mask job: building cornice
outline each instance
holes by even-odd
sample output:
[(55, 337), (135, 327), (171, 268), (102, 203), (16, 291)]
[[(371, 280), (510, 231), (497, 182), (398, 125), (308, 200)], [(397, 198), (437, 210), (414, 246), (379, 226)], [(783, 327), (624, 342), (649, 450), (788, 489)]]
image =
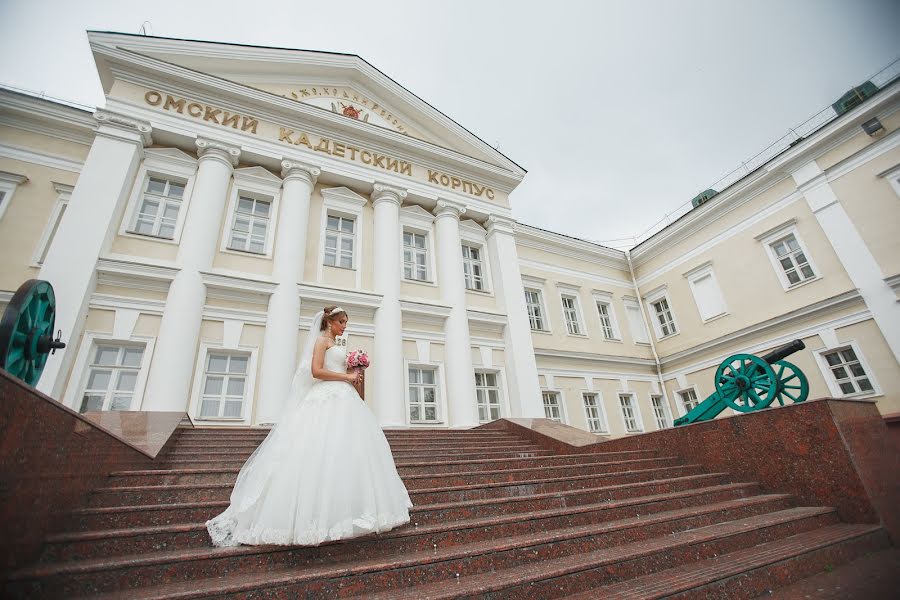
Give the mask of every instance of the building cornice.
[(268, 280), (251, 278), (218, 271), (200, 271), (201, 278), (207, 290), (207, 297), (267, 306), (269, 298), (278, 285)]
[(794, 321), (812, 316), (825, 311), (832, 311), (850, 306), (863, 300), (859, 290), (853, 289), (848, 291), (766, 320), (697, 345), (685, 350), (668, 355), (660, 356), (660, 365), (665, 366), (689, 359), (694, 356), (721, 348), (726, 347), (730, 348), (740, 344), (748, 338), (760, 335), (764, 335), (772, 330)]
[[(519, 263), (520, 269), (532, 269), (560, 275), (584, 282), (589, 282), (596, 285), (620, 287), (621, 288), (633, 289), (633, 283), (628, 279), (620, 279), (587, 273), (529, 259), (520, 258)], [(534, 278), (538, 277), (530, 274), (528, 276)], [(523, 273), (523, 279), (527, 274)]]
[(109, 258), (100, 258), (97, 263), (96, 270), (99, 284), (146, 291), (167, 292), (171, 283), (180, 269), (173, 266), (165, 266), (134, 260), (125, 260)]
[(39, 152), (30, 149), (17, 146), (0, 143), (0, 158), (6, 158), (31, 163), (75, 173), (80, 173), (83, 166), (83, 162), (57, 155)]
[(93, 140), (96, 123), (90, 110), (79, 109), (53, 100), (38, 98), (25, 94), (0, 88), (0, 124), (32, 132), (89, 146)]
[(621, 270), (627, 270), (627, 264), (624, 252), (568, 236), (544, 230), (520, 223), (515, 223), (516, 244), (530, 248)]
[(300, 298), (302, 307), (309, 303), (319, 310), (328, 305), (338, 305), (348, 309), (351, 320), (359, 316), (373, 318), (375, 311), (381, 304), (382, 294), (340, 288), (324, 287), (306, 283), (297, 284), (298, 294)]
[(144, 314), (162, 316), (165, 306), (165, 301), (161, 300), (130, 297), (107, 294), (92, 293), (89, 303), (89, 308), (103, 310), (134, 310)]
[[(594, 353), (541, 348), (535, 347), (534, 352), (536, 357), (559, 358), (570, 360), (580, 360), (594, 362), (601, 362), (619, 364), (627, 364), (639, 367), (655, 367), (655, 362), (651, 359)], [(537, 370), (542, 371), (547, 370), (539, 366)]]

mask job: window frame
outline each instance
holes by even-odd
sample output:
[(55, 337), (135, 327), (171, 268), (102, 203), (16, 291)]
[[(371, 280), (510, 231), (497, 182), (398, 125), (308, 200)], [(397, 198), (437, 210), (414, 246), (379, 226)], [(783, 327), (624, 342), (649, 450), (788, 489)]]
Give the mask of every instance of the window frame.
[[(632, 338), (632, 342), (636, 345), (650, 346), (651, 342), (650, 333), (647, 328), (643, 313), (641, 302), (636, 298), (629, 296), (625, 296), (622, 300), (623, 307), (626, 312), (626, 319), (629, 324), (629, 329)], [(638, 339), (637, 334), (642, 333), (645, 339)], [(635, 331), (635, 322), (640, 331)]]
[[(476, 407), (480, 408), (478, 397), (478, 392), (479, 388), (477, 378), (478, 374), (485, 375), (493, 375), (496, 381), (498, 417), (498, 419), (503, 418), (506, 412), (505, 407), (505, 401), (503, 391), (503, 379), (502, 374), (498, 369), (478, 368), (474, 369), (475, 377), (476, 403)], [(486, 421), (482, 421), (479, 415), (479, 423), (486, 423), (491, 422), (491, 420)]]
[(74, 186), (53, 182), (54, 189), (57, 194), (57, 196), (49, 218), (35, 247), (32, 257), (32, 267), (41, 268), (63, 217), (67, 209)]
[[(765, 252), (769, 259), (776, 276), (784, 291), (791, 291), (823, 278), (821, 272), (816, 265), (797, 227), (797, 219), (795, 218), (772, 228), (754, 238), (763, 245)], [(793, 236), (813, 273), (813, 276), (792, 284), (789, 280), (773, 246), (780, 241), (790, 236)]]
[(682, 416), (686, 415), (692, 409), (687, 409), (682, 397), (682, 392), (693, 392), (698, 405), (705, 400), (701, 398), (696, 385), (691, 385), (679, 389), (675, 389), (674, 392), (677, 398), (677, 404)]
[[(233, 174), (233, 181), (230, 192), (224, 224), (224, 229), (220, 236), (219, 252), (226, 254), (261, 259), (273, 259), (274, 241), (278, 224), (278, 218), (282, 186), (282, 180), (269, 172), (259, 167), (249, 167), (242, 169), (236, 169)], [(248, 250), (235, 249), (230, 247), (231, 238), (239, 204), (240, 198), (248, 198), (258, 201), (266, 201), (270, 205), (264, 253), (259, 253)]]
[[(652, 327), (658, 341), (671, 338), (680, 334), (681, 330), (672, 303), (671, 298), (668, 292), (667, 286), (662, 286), (650, 292), (644, 297), (648, 310)], [(664, 300), (666, 302), (669, 313), (671, 317), (671, 323), (674, 331), (663, 336), (662, 325), (659, 320), (654, 304)]]
[[(682, 274), (688, 281), (692, 294), (701, 322), (704, 324), (728, 315), (729, 313), (728, 306), (714, 270), (712, 261), (708, 261)], [(722, 310), (719, 312), (708, 316), (704, 316), (699, 297), (697, 284), (706, 277), (710, 278), (721, 302)]]
[(530, 291), (537, 293), (537, 305), (541, 312), (542, 321), (544, 322), (544, 329), (536, 329), (531, 326), (531, 316), (528, 311), (529, 305), (527, 295), (525, 299), (526, 309), (526, 315), (528, 316), (530, 329), (531, 332), (546, 333), (552, 333), (552, 331), (544, 297), (544, 290), (542, 285), (536, 285), (531, 281), (523, 279), (523, 293), (526, 294)]
[[(610, 433), (608, 417), (605, 410), (602, 393), (598, 391), (584, 391), (582, 394), (582, 405), (589, 433), (604, 434), (608, 435)], [(597, 411), (598, 416), (596, 420), (599, 420), (601, 428), (597, 430), (592, 429), (591, 422), (593, 419), (590, 415), (587, 400), (587, 396), (593, 396), (596, 403), (595, 407)]]
[(459, 229), (461, 245), (465, 245), (479, 250), (482, 256), (482, 277), (484, 288), (483, 290), (477, 290), (466, 287), (466, 292), (470, 292), (480, 295), (494, 296), (491, 272), (489, 250), (487, 242), (487, 233), (485, 229), (471, 219), (462, 219), (460, 223)]
[[(399, 208), (400, 232), (400, 274), (401, 282), (433, 287), (437, 287), (437, 276), (435, 252), (435, 236), (434, 215), (418, 205), (410, 205)], [(424, 236), (425, 240), (426, 270), (426, 279), (422, 280), (413, 278), (406, 278), (405, 273), (404, 246), (404, 236), (407, 233)]]
[(0, 171), (0, 191), (4, 194), (0, 202), (0, 220), (1, 222), (17, 191), (18, 186), (29, 181), (27, 176), (4, 171)]
[[(404, 282), (423, 284), (435, 284), (434, 269), (431, 264), (434, 257), (431, 248), (432, 242), (429, 233), (410, 226), (403, 226), (401, 230), (401, 277)], [(410, 248), (412, 253), (413, 260), (412, 263), (413, 277), (406, 277), (406, 267), (407, 263), (405, 255), (407, 249), (406, 240), (407, 235), (412, 236), (413, 244)], [(425, 279), (420, 279), (415, 276), (415, 272), (419, 266), (416, 260), (416, 256), (420, 253), (424, 255)], [(415, 237), (420, 235), (423, 239), (423, 247), (419, 248), (415, 246)]]
[[(435, 362), (412, 360), (405, 360), (404, 365), (404, 384), (405, 420), (408, 427), (425, 427), (447, 423), (447, 409), (444, 390), (443, 369), (441, 365)], [(412, 420), (410, 414), (411, 402), (409, 369), (425, 369), (434, 370), (435, 374), (434, 378), (436, 419), (432, 421), (426, 420)]]
[(321, 194), (323, 198), (319, 231), (317, 266), (317, 283), (323, 286), (325, 279), (325, 268), (347, 270), (345, 267), (327, 265), (324, 263), (327, 222), (328, 215), (352, 218), (356, 221), (355, 242), (352, 267), (348, 270), (355, 271), (355, 280), (356, 289), (361, 289), (362, 266), (361, 261), (362, 250), (364, 246), (366, 221), (364, 207), (368, 203), (368, 199), (359, 195), (345, 187), (323, 188)]
[[(673, 428), (673, 418), (664, 394), (651, 392), (649, 395), (651, 408), (652, 408), (655, 422), (658, 430)], [(662, 410), (664, 425), (660, 427), (660, 416), (657, 411), (657, 407), (654, 403), (654, 399), (658, 399), (660, 404), (659, 408)]]
[[(633, 434), (646, 432), (636, 393), (631, 391), (625, 391), (619, 390), (616, 394), (618, 402), (620, 416), (622, 420), (623, 428), (626, 434)], [(625, 413), (625, 408), (622, 403), (622, 396), (628, 396), (631, 400), (632, 404), (629, 408), (633, 409), (634, 413), (635, 429), (629, 429)]]
[[(134, 181), (126, 208), (126, 218), (122, 219), (118, 233), (119, 236), (161, 243), (176, 245), (180, 244), (186, 217), (189, 210), (198, 168), (198, 160), (174, 148), (151, 149), (144, 149), (144, 157)], [(185, 185), (174, 233), (171, 239), (154, 235), (137, 233), (135, 230), (147, 183), (151, 177), (180, 181)]]
[[(601, 335), (605, 341), (622, 342), (622, 335), (615, 309), (613, 299), (613, 294), (609, 292), (604, 292), (593, 290), (592, 296), (597, 313), (597, 317)], [(607, 337), (601, 314), (599, 308), (601, 304), (606, 306), (612, 337)]]
[[(583, 311), (580, 300), (580, 288), (566, 285), (557, 284), (558, 292), (565, 330), (568, 336), (584, 338), (588, 337)], [(567, 298), (574, 300), (573, 305), (576, 318), (575, 322), (579, 329), (579, 333), (571, 333), (569, 325), (569, 320), (566, 312), (565, 299)]]
[(551, 420), (556, 420), (546, 416), (546, 407), (544, 403), (544, 394), (555, 394), (559, 403), (560, 421), (555, 421), (564, 424), (568, 424), (568, 420), (565, 408), (565, 398), (561, 390), (546, 388), (541, 388), (542, 402), (542, 407), (544, 411), (544, 418)]
[[(837, 398), (864, 399), (881, 396), (883, 393), (874, 375), (874, 371), (862, 352), (856, 340), (850, 340), (814, 351), (815, 358), (832, 397)], [(850, 394), (846, 394), (841, 390), (824, 354), (826, 354), (851, 348), (857, 359), (872, 387), (872, 392), (858, 392)]]
[[(220, 426), (249, 426), (255, 405), (256, 380), (258, 364), (258, 347), (239, 344), (235, 347), (227, 347), (222, 343), (214, 343), (201, 341), (196, 357), (191, 395), (187, 412), (194, 423), (208, 423)], [(210, 352), (229, 354), (240, 354), (248, 356), (247, 378), (245, 384), (245, 397), (240, 418), (230, 417), (201, 417), (200, 413), (203, 394), (203, 385), (205, 380), (206, 358)]]

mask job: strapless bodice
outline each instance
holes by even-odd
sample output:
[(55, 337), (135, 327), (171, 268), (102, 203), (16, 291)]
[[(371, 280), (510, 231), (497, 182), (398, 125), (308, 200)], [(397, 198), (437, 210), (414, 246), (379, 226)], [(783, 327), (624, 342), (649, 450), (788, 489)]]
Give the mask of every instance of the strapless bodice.
[(346, 347), (338, 345), (334, 345), (326, 350), (324, 366), (327, 370), (334, 372), (343, 373), (347, 372), (346, 365)]

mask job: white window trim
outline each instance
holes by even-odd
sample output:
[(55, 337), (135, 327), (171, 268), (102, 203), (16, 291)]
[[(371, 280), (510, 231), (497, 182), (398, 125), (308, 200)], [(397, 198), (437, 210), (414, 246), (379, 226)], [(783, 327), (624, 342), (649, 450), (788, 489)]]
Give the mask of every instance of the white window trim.
[[(668, 293), (667, 286), (663, 285), (647, 293), (644, 298), (649, 314), (651, 325), (658, 341), (675, 337), (681, 333), (681, 328), (670, 297)], [(663, 337), (660, 324), (653, 303), (657, 302), (662, 299), (665, 299), (668, 306), (675, 332)]]
[[(727, 303), (714, 271), (712, 261), (708, 261), (682, 274), (688, 281), (701, 322), (707, 323), (725, 316), (729, 314)], [(721, 299), (723, 308), (722, 312), (705, 318), (700, 311), (700, 304), (695, 283), (707, 276), (710, 277), (716, 288)]]
[[(282, 180), (266, 171), (264, 176), (257, 175), (261, 170), (253, 166), (247, 169), (239, 169), (234, 171), (233, 178), (224, 225), (224, 231), (221, 237), (219, 251), (226, 254), (248, 257), (272, 259), (273, 255), (274, 241), (276, 233), (277, 216), (279, 212)], [(229, 244), (239, 199), (242, 196), (270, 202), (269, 222), (266, 233), (265, 250), (264, 254), (230, 248)]]
[[(436, 268), (436, 261), (434, 247), (435, 234), (434, 221), (435, 216), (416, 205), (400, 208), (400, 254), (399, 258), (400, 264), (400, 276), (402, 282), (433, 287), (437, 287)], [(427, 256), (427, 267), (426, 280), (407, 279), (404, 274), (404, 260), (403, 253), (404, 247), (403, 234), (408, 232), (425, 236), (425, 249)]]
[(356, 282), (355, 280), (356, 289), (361, 289), (361, 256), (364, 238), (364, 207), (369, 200), (344, 187), (325, 188), (320, 191), (323, 199), (319, 232), (320, 238), (317, 262), (317, 284), (323, 284), (325, 268), (347, 270), (343, 267), (324, 265), (327, 219), (329, 215), (335, 216), (348, 217), (355, 220), (355, 242), (352, 265), (350, 269), (355, 271)]
[[(249, 426), (255, 406), (255, 393), (258, 351), (258, 347), (239, 345), (235, 348), (227, 348), (222, 344), (201, 341), (196, 359), (188, 413), (193, 423), (214, 424), (218, 426)], [(249, 355), (247, 377), (245, 389), (246, 395), (242, 410), (242, 418), (210, 417), (201, 418), (199, 415), (206, 361), (209, 351), (230, 354), (244, 354)]]
[(133, 396), (133, 403), (129, 411), (140, 411), (142, 406), (144, 391), (150, 368), (156, 337), (132, 336), (127, 339), (118, 338), (109, 333), (95, 332), (85, 332), (78, 350), (73, 368), (73, 375), (63, 397), (63, 404), (76, 412), (80, 412), (80, 400), (88, 378), (87, 368), (90, 363), (92, 351), (97, 344), (134, 345), (143, 345), (144, 349)]
[[(599, 434), (610, 434), (610, 428), (608, 416), (605, 406), (602, 393), (599, 391), (582, 391), (581, 395), (582, 401), (582, 407), (588, 427), (588, 432)], [(595, 432), (590, 430), (590, 419), (587, 407), (584, 401), (584, 396), (589, 394), (596, 397), (598, 412), (602, 421), (603, 429)]]
[(650, 407), (653, 414), (653, 420), (658, 429), (658, 424), (656, 421), (656, 412), (653, 403), (653, 397), (657, 397), (660, 399), (666, 423), (666, 428), (672, 428), (674, 420), (668, 403), (664, 394), (651, 392), (648, 396), (650, 403)]
[[(584, 338), (588, 337), (583, 308), (580, 299), (580, 288), (573, 286), (562, 284), (557, 284), (561, 312), (563, 319), (563, 323), (565, 327), (565, 331), (568, 336)], [(564, 297), (574, 298), (577, 321), (578, 326), (581, 333), (574, 334), (569, 332), (568, 323), (563, 302)]]
[[(404, 398), (405, 422), (408, 427), (430, 427), (436, 425), (448, 425), (447, 417), (448, 411), (446, 400), (447, 395), (444, 377), (444, 371), (442, 363), (408, 359), (404, 359)], [(409, 368), (426, 368), (435, 370), (435, 377), (437, 420), (433, 421), (421, 421), (413, 422), (410, 418), (409, 410), (410, 406), (409, 379)]]
[(501, 418), (510, 418), (511, 412), (507, 390), (505, 369), (502, 367), (486, 367), (476, 366), (473, 372), (480, 373), (491, 373), (496, 374), (499, 388), (498, 394), (500, 402)]
[[(597, 312), (597, 320), (600, 330), (600, 335), (604, 341), (617, 342), (622, 343), (622, 335), (615, 309), (615, 305), (613, 301), (613, 293), (593, 290), (592, 295), (594, 303), (594, 308)], [(606, 338), (603, 332), (603, 325), (600, 319), (599, 310), (595, 307), (599, 304), (607, 304), (610, 323), (612, 330), (613, 338)]]
[[(176, 149), (145, 149), (144, 157), (134, 182), (126, 208), (126, 217), (122, 221), (118, 232), (119, 236), (170, 244), (180, 244), (184, 224), (191, 200), (199, 161)], [(150, 176), (176, 180), (185, 183), (185, 187), (174, 234), (172, 239), (136, 233), (135, 229), (146, 184)]]
[[(553, 393), (557, 394), (559, 399), (561, 424), (565, 424), (568, 425), (570, 421), (566, 409), (566, 399), (562, 390), (553, 388), (541, 388), (541, 394), (546, 393)], [(543, 397), (542, 398), (542, 411), (544, 410)], [(544, 418), (549, 419), (544, 411)]]
[(48, 220), (40, 237), (33, 253), (31, 267), (40, 268), (43, 262), (42, 258), (48, 250), (51, 244), (54, 231), (58, 229), (59, 223), (70, 200), (73, 189), (73, 186), (54, 182), (53, 184), (57, 197)]
[(466, 245), (478, 249), (481, 254), (482, 274), (484, 289), (480, 290), (465, 288), (467, 292), (481, 295), (494, 296), (488, 252), (488, 247), (486, 238), (487, 234), (486, 230), (470, 219), (461, 220), (459, 229), (460, 235), (461, 245)]
[(681, 396), (681, 392), (686, 392), (692, 389), (697, 399), (698, 405), (706, 399), (700, 394), (696, 384), (692, 385), (677, 389), (674, 390), (676, 407), (679, 413), (679, 417), (686, 415), (688, 411), (685, 408)]
[[(637, 395), (634, 391), (626, 390), (617, 390), (616, 397), (618, 411), (623, 427), (623, 432), (627, 435), (642, 433), (646, 431), (644, 424), (643, 419), (638, 400)], [(632, 398), (637, 428), (636, 430), (628, 430), (620, 397), (622, 395), (628, 395)]]
[(886, 179), (899, 198), (900, 196), (900, 165), (896, 165), (888, 170), (878, 174), (878, 176)]
[[(638, 346), (651, 346), (650, 334), (647, 330), (642, 309), (641, 304), (636, 298), (630, 297), (623, 297), (622, 302), (623, 306), (626, 311), (626, 319), (629, 324), (629, 330), (634, 344)], [(638, 332), (634, 330), (634, 324), (629, 316), (629, 308), (633, 308), (636, 312), (638, 320), (637, 326), (641, 328)], [(638, 333), (643, 333), (647, 340), (640, 340), (636, 337)]]
[[(538, 298), (544, 323), (544, 329), (531, 329), (529, 320), (529, 331), (535, 333), (552, 334), (552, 328), (546, 302), (544, 291), (544, 284), (545, 280), (537, 278), (529, 277), (522, 275), (523, 289), (523, 296), (525, 291), (534, 291), (538, 292)], [(526, 303), (526, 318), (527, 316), (527, 301)]]
[(19, 185), (30, 180), (25, 176), (4, 171), (0, 171), (0, 192), (7, 193), (0, 203), (0, 219), (1, 221), (14, 196), (16, 190)]
[[(755, 237), (763, 246), (778, 280), (785, 291), (790, 291), (821, 279), (822, 275), (807, 248), (796, 226), (797, 219), (793, 218), (784, 223), (770, 229)], [(786, 275), (771, 244), (789, 235), (793, 235), (814, 274), (812, 278), (806, 279), (796, 284), (791, 284)]]
[[(821, 372), (831, 394), (835, 398), (865, 399), (882, 396), (883, 392), (876, 379), (874, 371), (862, 352), (856, 340), (850, 340), (827, 346), (813, 352)], [(865, 371), (868, 379), (873, 388), (872, 392), (847, 395), (843, 393), (837, 383), (823, 354), (847, 347), (851, 348)]]

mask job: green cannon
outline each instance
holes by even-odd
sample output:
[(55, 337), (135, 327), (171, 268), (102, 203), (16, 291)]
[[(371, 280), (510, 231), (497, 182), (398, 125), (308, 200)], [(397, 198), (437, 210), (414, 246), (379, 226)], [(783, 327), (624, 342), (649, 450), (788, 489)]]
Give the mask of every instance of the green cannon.
[(799, 367), (783, 359), (805, 348), (805, 344), (800, 340), (795, 340), (761, 357), (750, 354), (735, 354), (724, 360), (716, 370), (715, 381), (716, 391), (685, 415), (673, 422), (675, 426), (711, 420), (728, 407), (743, 413), (751, 412), (768, 408), (776, 399), (782, 407), (787, 399), (794, 404), (807, 400), (809, 388), (808, 380)]
[(64, 348), (66, 344), (60, 341), (61, 331), (53, 340), (53, 332), (55, 323), (56, 303), (53, 288), (48, 281), (33, 279), (22, 284), (12, 297), (0, 320), (0, 367), (31, 386), (36, 386), (46, 363), (48, 355), (54, 353), (56, 349)]

